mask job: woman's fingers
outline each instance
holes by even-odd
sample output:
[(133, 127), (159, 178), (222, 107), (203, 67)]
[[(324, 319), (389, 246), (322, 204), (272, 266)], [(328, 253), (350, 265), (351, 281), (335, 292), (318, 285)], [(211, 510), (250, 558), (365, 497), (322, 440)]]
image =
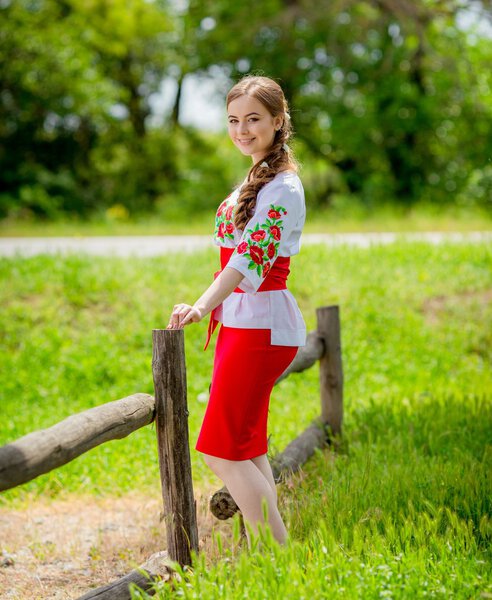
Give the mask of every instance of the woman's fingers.
[(181, 310), (183, 306), (182, 304), (174, 305), (167, 328), (170, 329), (174, 329), (179, 327), (180, 311)]
[(176, 329), (181, 328), (190, 322), (196, 322), (200, 320), (201, 316), (198, 311), (191, 306), (187, 304), (179, 304), (175, 305), (168, 324), (167, 329)]
[(189, 312), (185, 315), (181, 321), (181, 325), (183, 326), (193, 322), (199, 322), (201, 319), (201, 315), (199, 311), (195, 308), (191, 307), (190, 308)]

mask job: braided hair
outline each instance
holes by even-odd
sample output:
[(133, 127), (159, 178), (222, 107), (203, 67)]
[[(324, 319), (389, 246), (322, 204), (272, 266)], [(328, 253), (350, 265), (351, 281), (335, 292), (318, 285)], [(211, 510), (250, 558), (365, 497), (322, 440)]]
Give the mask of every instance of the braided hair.
[(226, 105), (241, 96), (246, 95), (253, 97), (262, 103), (272, 116), (283, 115), (283, 125), (275, 132), (274, 141), (264, 157), (250, 168), (245, 184), (242, 186), (234, 212), (234, 225), (239, 230), (243, 230), (246, 224), (252, 216), (255, 210), (257, 195), (262, 188), (268, 183), (280, 172), (288, 169), (298, 172), (298, 164), (287, 142), (292, 137), (293, 131), (287, 103), (282, 89), (275, 81), (267, 77), (261, 76), (247, 75), (231, 88), (227, 96)]

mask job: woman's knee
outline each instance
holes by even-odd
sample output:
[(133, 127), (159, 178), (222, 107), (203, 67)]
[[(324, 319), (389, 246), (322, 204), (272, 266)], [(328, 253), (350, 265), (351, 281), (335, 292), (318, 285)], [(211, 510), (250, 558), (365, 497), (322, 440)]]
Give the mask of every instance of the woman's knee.
[(204, 454), (203, 457), (206, 464), (213, 472), (219, 476), (227, 470), (231, 461), (224, 459), (211, 455)]

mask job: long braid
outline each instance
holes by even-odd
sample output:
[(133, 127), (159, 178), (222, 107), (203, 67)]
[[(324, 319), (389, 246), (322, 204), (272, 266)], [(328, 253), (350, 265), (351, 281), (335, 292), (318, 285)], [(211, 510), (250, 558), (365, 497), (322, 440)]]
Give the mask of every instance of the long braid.
[(260, 190), (268, 183), (281, 171), (288, 169), (298, 171), (298, 165), (287, 142), (292, 136), (293, 131), (287, 102), (279, 85), (269, 78), (256, 76), (246, 76), (229, 92), (227, 105), (232, 100), (241, 95), (249, 92), (263, 102), (273, 116), (280, 114), (284, 115), (283, 123), (280, 129), (276, 131), (272, 145), (265, 156), (251, 167), (248, 173), (246, 183), (242, 186), (234, 212), (234, 225), (239, 230), (243, 230), (246, 224), (252, 216), (255, 209), (257, 196)]

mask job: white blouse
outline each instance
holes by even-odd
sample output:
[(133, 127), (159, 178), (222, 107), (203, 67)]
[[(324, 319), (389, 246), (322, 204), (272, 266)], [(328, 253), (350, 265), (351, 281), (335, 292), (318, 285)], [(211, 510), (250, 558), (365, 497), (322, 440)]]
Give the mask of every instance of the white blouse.
[(286, 257), (298, 254), (301, 246), (300, 239), (306, 216), (304, 190), (300, 179), (296, 173), (285, 171), (279, 173), (258, 192), (254, 213), (244, 230), (237, 230), (233, 223), (233, 213), (241, 188), (236, 188), (220, 205), (216, 214), (213, 240), (216, 245), (235, 249), (227, 265), (241, 272), (245, 277), (237, 286), (246, 293), (232, 292), (215, 310), (215, 318), (225, 326), (243, 328), (271, 328), (271, 345), (304, 346), (306, 342), (306, 325), (295, 298), (288, 289), (265, 291), (257, 291), (278, 256)]

